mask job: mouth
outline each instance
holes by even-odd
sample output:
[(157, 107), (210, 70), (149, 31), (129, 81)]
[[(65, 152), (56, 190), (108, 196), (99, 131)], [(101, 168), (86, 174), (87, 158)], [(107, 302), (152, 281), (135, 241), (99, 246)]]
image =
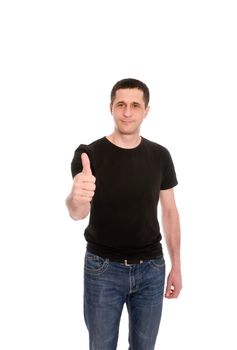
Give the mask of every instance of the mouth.
[(134, 121), (122, 120), (121, 121), (122, 123), (126, 125), (132, 124), (133, 122)]

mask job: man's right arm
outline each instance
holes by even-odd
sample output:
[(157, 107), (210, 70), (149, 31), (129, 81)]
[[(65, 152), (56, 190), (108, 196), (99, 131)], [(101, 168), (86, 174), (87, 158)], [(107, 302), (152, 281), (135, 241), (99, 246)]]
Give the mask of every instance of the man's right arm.
[(90, 161), (86, 153), (82, 153), (81, 157), (83, 168), (81, 173), (77, 174), (74, 178), (72, 189), (69, 195), (66, 200), (66, 205), (68, 209), (70, 216), (75, 220), (79, 220), (84, 219), (88, 215), (90, 211), (91, 205), (90, 203), (94, 195), (96, 186), (95, 185), (95, 178), (92, 173), (90, 166)]

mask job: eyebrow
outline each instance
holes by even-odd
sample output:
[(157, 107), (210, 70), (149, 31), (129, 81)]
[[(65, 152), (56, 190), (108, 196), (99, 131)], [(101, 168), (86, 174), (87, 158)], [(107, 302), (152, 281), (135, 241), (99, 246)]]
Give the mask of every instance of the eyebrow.
[[(132, 101), (131, 104), (134, 104), (141, 105), (141, 103), (136, 101)], [(126, 102), (121, 100), (121, 101), (116, 102), (116, 105), (121, 103), (125, 103), (126, 105)]]

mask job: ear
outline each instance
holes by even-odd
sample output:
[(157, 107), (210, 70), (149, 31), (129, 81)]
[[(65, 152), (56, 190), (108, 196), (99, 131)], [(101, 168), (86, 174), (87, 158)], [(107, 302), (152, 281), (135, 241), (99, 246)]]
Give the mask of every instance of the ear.
[(110, 106), (110, 111), (112, 115), (112, 109), (113, 105), (111, 101)]
[(150, 106), (147, 106), (145, 111), (145, 115), (144, 117), (145, 119), (148, 114), (150, 109)]

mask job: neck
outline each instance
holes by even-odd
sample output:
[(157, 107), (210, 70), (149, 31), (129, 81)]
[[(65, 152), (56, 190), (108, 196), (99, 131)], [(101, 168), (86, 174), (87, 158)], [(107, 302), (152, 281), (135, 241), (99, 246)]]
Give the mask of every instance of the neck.
[(130, 134), (132, 135), (126, 134), (121, 134), (114, 131), (112, 134), (106, 137), (108, 140), (117, 146), (121, 147), (122, 148), (127, 148), (127, 149), (136, 147), (140, 144), (141, 140), (141, 136), (138, 134)]

